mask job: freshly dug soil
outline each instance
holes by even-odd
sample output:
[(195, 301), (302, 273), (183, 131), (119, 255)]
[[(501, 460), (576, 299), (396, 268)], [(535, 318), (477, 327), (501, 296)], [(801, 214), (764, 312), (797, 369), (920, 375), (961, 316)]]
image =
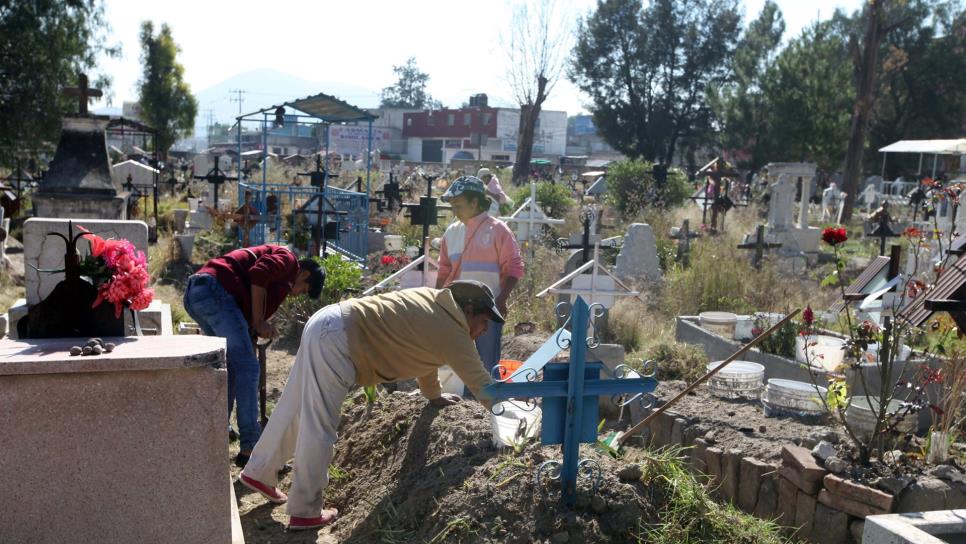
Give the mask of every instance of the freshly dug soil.
[[(768, 462), (780, 460), (781, 446), (790, 444), (809, 445), (835, 434), (842, 435), (834, 427), (826, 425), (811, 425), (792, 418), (778, 417), (765, 417), (760, 401), (740, 400), (726, 400), (711, 396), (706, 385), (701, 385), (692, 394), (688, 394), (669, 409), (688, 418), (690, 422), (707, 428), (712, 434), (714, 445), (722, 449), (741, 449), (744, 455)], [(682, 381), (661, 382), (655, 391), (658, 398), (665, 401), (672, 398), (686, 387), (686, 383)]]
[[(312, 534), (285, 531), (285, 506), (273, 506), (259, 496), (236, 484), (246, 542), (428, 542), (541, 543), (568, 536), (570, 542), (637, 542), (633, 536), (642, 521), (654, 520), (654, 511), (649, 505), (645, 487), (639, 482), (621, 483), (617, 473), (627, 465), (584, 445), (581, 457), (593, 459), (600, 465), (601, 483), (596, 494), (588, 480), (580, 479), (577, 506), (573, 511), (562, 507), (559, 483), (544, 477), (537, 486), (534, 477), (536, 467), (546, 459), (560, 460), (560, 448), (532, 444), (519, 454), (491, 447), (489, 412), (471, 400), (439, 410), (417, 394), (397, 392), (383, 396), (368, 413), (363, 399), (347, 402), (340, 428), (340, 440), (333, 463), (333, 479), (326, 493), (326, 505), (338, 508), (341, 516), (333, 526)], [(279, 486), (284, 490), (291, 484), (287, 475)]]

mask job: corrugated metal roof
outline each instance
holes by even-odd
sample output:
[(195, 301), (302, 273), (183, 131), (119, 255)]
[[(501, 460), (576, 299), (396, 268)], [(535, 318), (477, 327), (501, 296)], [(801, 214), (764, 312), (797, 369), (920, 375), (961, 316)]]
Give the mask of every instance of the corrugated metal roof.
[(284, 106), (290, 107), (327, 122), (346, 122), (372, 120), (378, 118), (378, 116), (325, 93), (321, 93), (314, 95), (289, 101), (282, 104), (269, 107), (241, 116), (246, 117), (261, 114), (265, 112), (272, 113), (279, 107)]
[[(850, 283), (845, 290), (845, 295), (869, 294), (875, 290), (876, 286), (876, 279), (884, 280), (888, 272), (888, 267), (890, 262), (890, 258), (885, 256), (879, 256), (870, 263), (857, 278)], [(846, 302), (844, 300), (836, 303), (829, 308), (829, 312), (840, 312), (845, 308)]]
[(904, 153), (948, 154), (953, 155), (966, 154), (966, 139), (953, 139), (951, 140), (901, 140), (879, 149), (880, 152), (893, 153), (899, 152)]
[(912, 326), (920, 326), (935, 313), (923, 307), (926, 300), (961, 299), (966, 293), (966, 256), (960, 256), (955, 263), (942, 274), (934, 286), (930, 288), (922, 295), (911, 301), (909, 305), (899, 312), (899, 318), (909, 321)]

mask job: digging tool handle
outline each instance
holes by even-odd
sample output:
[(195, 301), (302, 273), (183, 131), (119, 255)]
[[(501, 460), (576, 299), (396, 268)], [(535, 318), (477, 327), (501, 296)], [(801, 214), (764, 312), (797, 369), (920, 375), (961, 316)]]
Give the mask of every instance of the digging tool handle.
[(622, 444), (626, 439), (640, 431), (643, 428), (652, 420), (672, 406), (684, 396), (709, 379), (723, 368), (743, 355), (749, 350), (771, 335), (798, 314), (802, 309), (796, 309), (770, 328), (763, 332), (725, 360), (719, 365), (694, 382), (662, 406), (658, 408), (636, 425), (621, 435), (618, 441), (618, 445)]

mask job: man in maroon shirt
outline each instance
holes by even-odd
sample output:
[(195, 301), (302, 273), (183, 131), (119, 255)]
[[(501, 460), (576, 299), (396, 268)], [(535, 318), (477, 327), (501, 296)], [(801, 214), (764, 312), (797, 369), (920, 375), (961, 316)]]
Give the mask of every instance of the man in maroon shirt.
[(184, 297), (184, 306), (189, 315), (198, 323), (206, 335), (225, 337), (227, 342), (228, 378), (228, 413), (237, 399), (237, 418), (240, 438), (240, 452), (236, 459), (236, 464), (243, 467), (261, 433), (258, 417), (257, 393), (259, 378), (259, 366), (251, 339), (253, 334), (263, 338), (273, 337), (276, 331), (268, 321), (288, 295), (306, 295), (318, 299), (324, 283), (324, 272), (317, 262), (310, 259), (300, 260), (288, 249), (272, 244), (234, 250), (220, 257), (210, 260), (195, 274), (190, 276)]

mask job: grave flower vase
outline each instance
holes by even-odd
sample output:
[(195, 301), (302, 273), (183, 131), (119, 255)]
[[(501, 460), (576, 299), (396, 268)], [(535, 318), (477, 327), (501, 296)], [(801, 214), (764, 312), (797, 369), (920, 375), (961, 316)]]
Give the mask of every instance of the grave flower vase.
[(949, 457), (948, 453), (951, 445), (951, 436), (949, 432), (938, 431), (934, 431), (930, 433), (929, 447), (927, 455), (927, 462), (933, 464), (943, 464)]

